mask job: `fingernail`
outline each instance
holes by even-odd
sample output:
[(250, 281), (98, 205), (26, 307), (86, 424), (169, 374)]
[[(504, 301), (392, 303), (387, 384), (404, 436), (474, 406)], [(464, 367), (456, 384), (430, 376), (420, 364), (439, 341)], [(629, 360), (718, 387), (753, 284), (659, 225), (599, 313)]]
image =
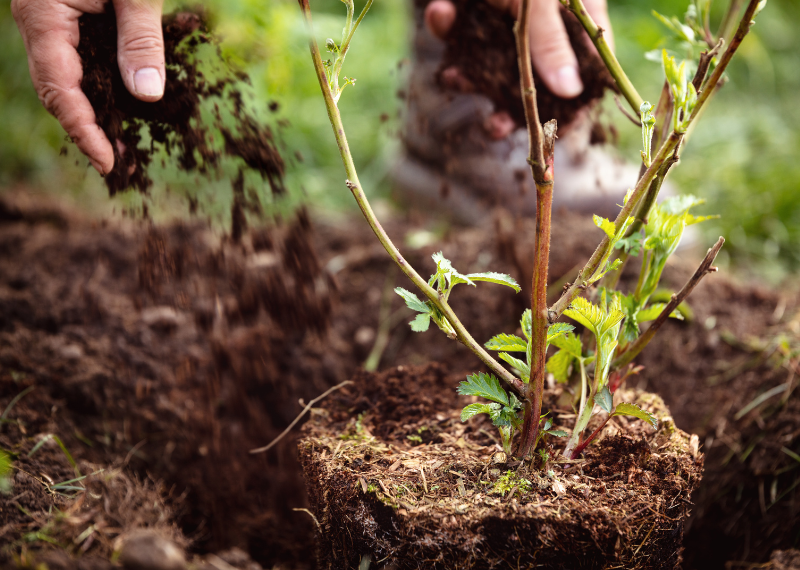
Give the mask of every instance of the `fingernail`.
[(583, 84), (581, 80), (576, 66), (562, 66), (554, 75), (557, 95), (564, 98), (574, 98), (581, 94), (583, 90)]
[(134, 87), (137, 94), (147, 96), (152, 96), (159, 97), (163, 95), (163, 86), (161, 76), (156, 68), (143, 68), (137, 71), (134, 76)]
[(89, 160), (91, 164), (98, 172), (101, 176), (105, 175), (104, 169), (102, 167), (98, 162), (91, 158), (89, 158)]

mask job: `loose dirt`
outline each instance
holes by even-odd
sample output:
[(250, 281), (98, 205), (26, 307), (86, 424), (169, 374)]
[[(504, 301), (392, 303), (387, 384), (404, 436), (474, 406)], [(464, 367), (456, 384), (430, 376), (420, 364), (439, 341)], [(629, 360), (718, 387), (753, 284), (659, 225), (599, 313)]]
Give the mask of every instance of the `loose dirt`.
[[(78, 49), (85, 70), (81, 85), (95, 111), (98, 123), (114, 147), (115, 167), (104, 179), (111, 195), (132, 187), (145, 194), (153, 182), (148, 170), (154, 160), (162, 160), (157, 151), (162, 148), (169, 161), (185, 172), (209, 176), (217, 168), (223, 155), (238, 157), (241, 171), (252, 169), (267, 181), (273, 194), (283, 194), (284, 163), (278, 151), (272, 130), (258, 120), (244, 103), (242, 88), (249, 80), (246, 75), (230, 68), (217, 49), (203, 50), (205, 61), (198, 61), (199, 46), (214, 46), (214, 40), (205, 23), (203, 13), (183, 12), (165, 17), (163, 27), (166, 62), (166, 82), (164, 97), (156, 103), (145, 103), (132, 96), (123, 83), (117, 60), (117, 37), (116, 18), (112, 4), (108, 3), (104, 14), (85, 14), (80, 19), (80, 41)], [(257, 208), (257, 201), (248, 198), (243, 188), (235, 186), (237, 208)], [(211, 117), (201, 114), (203, 108), (213, 108)]]

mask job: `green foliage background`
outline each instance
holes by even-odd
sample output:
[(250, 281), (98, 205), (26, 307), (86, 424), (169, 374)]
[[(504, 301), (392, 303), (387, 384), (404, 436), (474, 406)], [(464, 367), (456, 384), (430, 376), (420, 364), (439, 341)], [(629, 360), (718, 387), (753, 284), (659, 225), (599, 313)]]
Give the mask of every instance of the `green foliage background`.
[[(695, 131), (672, 178), (682, 191), (707, 198), (706, 213), (721, 213), (721, 219), (703, 224), (707, 236), (725, 235), (729, 240), (724, 251), (739, 265), (777, 281), (800, 267), (800, 202), (795, 195), (800, 186), (800, 109), (795, 101), (800, 81), (800, 39), (794, 30), (800, 22), (800, 5), (793, 0), (770, 0), (730, 72), (730, 82), (713, 102)], [(288, 119), (289, 125), (279, 129), (290, 165), (288, 179), (293, 205), (302, 200), (325, 212), (355, 208), (343, 184), (344, 176), (308, 55), (303, 23), (294, 0), (211, 0), (204, 3), (213, 15), (226, 57), (250, 74), (256, 99), (263, 106), (274, 99), (282, 106), (276, 115), (262, 114), (274, 121)], [(54, 119), (42, 110), (30, 84), (24, 50), (7, 2), (0, 3), (0, 125), (0, 188), (21, 187), (66, 196), (88, 210), (102, 212), (138, 201), (128, 195), (109, 202), (101, 181), (73, 149), (67, 158), (58, 157), (65, 135)], [(345, 74), (359, 79), (355, 87), (346, 89), (340, 104), (364, 187), (381, 197), (388, 196), (387, 170), (399, 147), (396, 134), (402, 101), (395, 94), (401, 89), (412, 37), (410, 0), (377, 0), (356, 37), (345, 67)], [(688, 0), (609, 0), (619, 58), (645, 98), (655, 101), (661, 85), (661, 66), (644, 59), (643, 52), (669, 46), (663, 26), (649, 13), (652, 8), (666, 15), (682, 15)], [(338, 0), (315, 0), (312, 4), (319, 40), (340, 36), (345, 6)], [(641, 135), (608, 104), (607, 109), (620, 131), (620, 153), (634, 161), (638, 155)], [(174, 199), (162, 202), (161, 216), (181, 215), (184, 206)], [(211, 191), (228, 194), (229, 185), (218, 181)], [(726, 2), (714, 0), (717, 19)], [(155, 188), (154, 199), (166, 194), (163, 188)], [(168, 0), (164, 9), (175, 9), (178, 3)]]

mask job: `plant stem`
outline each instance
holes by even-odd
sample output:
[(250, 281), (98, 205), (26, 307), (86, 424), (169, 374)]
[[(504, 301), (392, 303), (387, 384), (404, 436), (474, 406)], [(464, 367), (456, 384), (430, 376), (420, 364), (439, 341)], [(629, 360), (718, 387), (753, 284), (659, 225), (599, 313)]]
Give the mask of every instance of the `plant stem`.
[[(612, 416), (610, 413), (597, 429), (593, 432), (584, 440), (572, 450), (570, 454), (569, 459), (573, 460), (579, 457), (582, 452), (597, 436), (601, 432), (608, 422)], [(567, 451), (565, 449), (565, 455), (567, 455)]]
[(587, 11), (582, 0), (568, 0), (568, 8), (573, 12), (585, 29), (616, 83), (620, 91), (633, 109), (634, 116), (638, 117), (643, 100), (630, 80), (625, 73), (604, 36), (605, 31), (596, 24)]
[(352, 193), (363, 214), (376, 236), (392, 259), (417, 287), (437, 308), (447, 319), (456, 332), (456, 338), (482, 360), (492, 372), (509, 384), (516, 393), (524, 397), (529, 387), (509, 372), (486, 352), (484, 348), (474, 340), (457, 317), (451, 307), (439, 297), (438, 293), (429, 285), (403, 257), (381, 225), (373, 211), (360, 184), (346, 137), (340, 114), (330, 89), (318, 45), (314, 35), (310, 9), (308, 0), (298, 0), (309, 31), (309, 45), (315, 69), (322, 92), (329, 119), (331, 123), (347, 176), (346, 184)]
[(718, 33), (719, 38), (729, 42), (730, 38), (734, 31), (737, 19), (737, 16), (745, 0), (731, 0), (731, 1), (720, 26)]
[(530, 17), (531, 0), (521, 0), (517, 21), (514, 27), (520, 75), (521, 89), (529, 138), (529, 155), (528, 159), (536, 187), (537, 197), (535, 255), (531, 291), (532, 323), (531, 344), (530, 381), (525, 407), (525, 417), (518, 453), (523, 458), (530, 453), (538, 440), (545, 376), (545, 369), (549, 321), (547, 307), (547, 288), (551, 233), (551, 219), (554, 173), (554, 145), (557, 127), (556, 120), (550, 121), (543, 127), (540, 122), (533, 76), (528, 28)]
[[(615, 227), (618, 232), (649, 189), (651, 184), (656, 178), (663, 165), (669, 160), (683, 138), (682, 134), (673, 132), (664, 143), (648, 168), (639, 180), (633, 192), (615, 220)], [(555, 321), (587, 285), (587, 281), (592, 277), (597, 270), (601, 262), (606, 256), (611, 246), (609, 236), (605, 236), (590, 259), (567, 290), (555, 304), (549, 309), (549, 317), (551, 322)]]
[(647, 346), (661, 326), (665, 323), (671, 314), (692, 291), (706, 274), (716, 272), (718, 268), (711, 266), (724, 243), (724, 238), (720, 237), (716, 244), (709, 249), (703, 261), (691, 278), (677, 294), (673, 294), (670, 301), (649, 328), (630, 345), (629, 349), (617, 358), (612, 364), (611, 369), (620, 369), (628, 364)]
[(748, 5), (736, 31), (727, 48), (721, 57), (716, 67), (708, 79), (703, 89), (698, 95), (698, 99), (695, 108), (690, 117), (689, 122), (693, 122), (696, 118), (706, 102), (714, 92), (727, 67), (735, 53), (748, 33), (753, 23), (753, 19), (760, 0), (750, 0)]

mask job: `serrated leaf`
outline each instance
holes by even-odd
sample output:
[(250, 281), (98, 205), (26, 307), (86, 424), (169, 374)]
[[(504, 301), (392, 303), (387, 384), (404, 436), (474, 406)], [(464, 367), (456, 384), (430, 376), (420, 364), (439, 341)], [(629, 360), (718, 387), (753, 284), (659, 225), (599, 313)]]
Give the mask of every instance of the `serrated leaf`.
[(569, 435), (566, 431), (562, 430), (545, 430), (545, 434), (546, 433), (555, 437), (565, 437), (569, 436)]
[(634, 404), (628, 403), (620, 403), (617, 407), (612, 416), (621, 415), (630, 416), (638, 418), (648, 422), (656, 429), (658, 429), (658, 420), (654, 415), (640, 408)]
[(570, 363), (571, 364), (575, 357), (566, 350), (559, 350), (548, 359), (546, 366), (546, 370), (553, 375), (558, 382), (564, 382), (568, 381)]
[(430, 325), (431, 315), (424, 313), (419, 313), (409, 324), (411, 328), (414, 332), (423, 332), (427, 331)]
[(546, 342), (549, 344), (553, 343), (556, 338), (564, 336), (565, 334), (575, 330), (575, 327), (567, 323), (556, 323), (548, 326), (547, 338)]
[(500, 406), (497, 404), (492, 404), (474, 403), (468, 405), (462, 410), (461, 417), (461, 421), (465, 422), (475, 416), (482, 413), (491, 414), (493, 410), (492, 406)]
[(495, 427), (499, 427), (514, 426), (518, 424), (519, 420), (515, 411), (511, 408), (504, 406), (492, 410), (489, 414)]
[(598, 338), (606, 332), (610, 330), (621, 322), (625, 315), (620, 309), (613, 308), (607, 313), (600, 307), (581, 297), (576, 297), (568, 309), (564, 311), (565, 315), (575, 320), (592, 331)]
[(505, 334), (500, 333), (488, 341), (484, 346), (490, 350), (517, 352), (525, 352), (527, 349), (527, 342), (521, 338), (515, 335)]
[(522, 376), (524, 381), (528, 381), (530, 377), (530, 366), (521, 360), (518, 359), (505, 352), (498, 353), (498, 357), (506, 362), (519, 371)]
[(552, 426), (553, 422), (551, 418), (546, 418), (544, 424), (541, 429), (545, 431), (549, 430)]
[(603, 410), (610, 414), (612, 411), (613, 402), (613, 398), (609, 390), (608, 386), (604, 386), (595, 396), (595, 403), (599, 405)]
[(419, 299), (415, 294), (400, 287), (395, 288), (395, 293), (396, 293), (403, 298), (409, 308), (420, 313), (429, 313), (430, 310), (428, 306)]
[(607, 219), (595, 214), (593, 217), (594, 224), (599, 228), (605, 232), (609, 239), (613, 239), (616, 234), (616, 227), (614, 223)]
[(582, 356), (582, 344), (580, 338), (572, 332), (568, 332), (566, 335), (557, 337), (552, 340), (552, 344), (558, 348), (567, 352), (573, 356), (578, 357)]
[(637, 316), (637, 320), (642, 323), (651, 321), (656, 319), (661, 313), (666, 305), (665, 303), (654, 303), (646, 308), (638, 312)]
[(526, 309), (523, 313), (521, 319), (520, 324), (523, 334), (526, 339), (530, 340), (532, 333), (532, 313), (531, 309)]
[(468, 376), (466, 381), (461, 382), (456, 391), (462, 395), (470, 395), (479, 396), (492, 401), (508, 406), (510, 402), (507, 394), (500, 385), (499, 380), (493, 375), (480, 372)]
[(482, 273), (475, 273), (466, 275), (467, 278), (476, 281), (488, 282), (507, 286), (513, 289), (517, 292), (521, 292), (521, 289), (517, 282), (509, 275), (493, 272), (486, 272)]

